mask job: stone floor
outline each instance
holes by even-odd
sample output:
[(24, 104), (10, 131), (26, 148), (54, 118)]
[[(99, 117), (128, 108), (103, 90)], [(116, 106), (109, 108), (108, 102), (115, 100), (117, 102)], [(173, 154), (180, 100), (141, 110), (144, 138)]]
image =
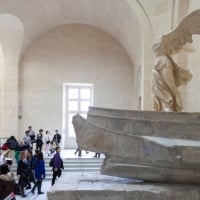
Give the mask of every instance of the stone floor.
[(48, 200), (199, 200), (200, 198), (199, 189), (199, 185), (181, 184), (144, 182), (141, 180), (122, 178), (103, 175), (98, 173), (94, 174), (90, 173), (76, 173), (72, 174), (67, 174), (63, 175), (57, 183), (51, 189), (47, 194), (48, 196)]
[(42, 188), (42, 192), (43, 190), (44, 194), (40, 195), (37, 194), (37, 190), (35, 190), (35, 194), (32, 194), (30, 190), (26, 190), (25, 194), (27, 195), (26, 197), (22, 197), (18, 195), (16, 195), (16, 200), (23, 200), (21, 199), (26, 200), (26, 199), (29, 200), (47, 200), (47, 197), (46, 192), (50, 190), (51, 188), (51, 182), (49, 181), (43, 181)]
[[(22, 197), (18, 195), (16, 195), (16, 200), (47, 200), (47, 197), (46, 192), (51, 190), (51, 181), (43, 181), (42, 188), (42, 192), (43, 190), (44, 194), (40, 195), (37, 194), (37, 190), (35, 190), (35, 194), (32, 194), (30, 190), (26, 190), (25, 195), (26, 193), (27, 197)], [(79, 158), (77, 154), (76, 155), (74, 154), (75, 150), (61, 150), (61, 157), (64, 158), (73, 158), (77, 157), (77, 159)], [(81, 158), (90, 158), (94, 156), (96, 154), (93, 152), (88, 152), (87, 155), (85, 151), (82, 151), (82, 155)], [(105, 155), (101, 155), (102, 158)], [(46, 154), (45, 156), (47, 156)]]
[[(200, 200), (199, 185), (170, 184), (152, 183), (144, 183), (140, 180), (125, 179), (114, 177), (102, 175), (98, 173), (93, 174), (91, 173), (72, 173), (70, 174), (65, 172), (55, 184), (52, 188), (51, 181), (44, 181), (42, 187), (42, 191), (46, 193), (41, 195), (35, 194), (34, 195), (28, 190), (26, 191), (27, 197), (23, 198), (20, 196), (16, 196), (16, 200), (47, 200), (47, 191), (50, 200), (80, 199), (95, 200), (109, 199), (116, 200), (134, 199), (141, 200), (176, 200), (180, 199), (189, 200)], [(74, 155), (75, 150), (62, 150), (61, 153), (62, 158), (70, 158), (79, 157)], [(94, 153), (90, 151), (87, 155), (84, 151), (81, 158), (93, 157)]]

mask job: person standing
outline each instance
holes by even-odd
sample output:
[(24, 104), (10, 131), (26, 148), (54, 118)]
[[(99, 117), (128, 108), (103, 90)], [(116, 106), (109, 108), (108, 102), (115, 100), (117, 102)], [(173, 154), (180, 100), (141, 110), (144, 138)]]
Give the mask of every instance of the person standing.
[(28, 171), (27, 169), (28, 173), (28, 181), (26, 189), (31, 189), (31, 183), (32, 181), (35, 185), (34, 170), (33, 161), (34, 163), (34, 161), (32, 153), (32, 150), (28, 150), (30, 151), (27, 151), (27, 157)]
[(10, 172), (9, 168), (7, 164), (2, 164), (0, 170), (0, 199), (3, 199), (16, 200), (15, 195), (16, 194), (15, 189), (15, 180), (13, 174), (11, 173)]
[(52, 166), (53, 175), (52, 180), (52, 186), (54, 185), (56, 178), (61, 176), (62, 172), (61, 169), (64, 169), (62, 158), (60, 156), (60, 147), (57, 146), (55, 150), (56, 150), (56, 153), (54, 154)]
[(19, 141), (18, 144), (18, 146), (16, 150), (15, 151), (15, 155), (14, 156), (16, 160), (17, 165), (20, 159), (20, 152), (23, 151), (27, 150), (30, 148), (26, 145), (25, 145), (23, 141)]
[(43, 141), (43, 129), (40, 129), (38, 135), (37, 133), (36, 144), (36, 149), (37, 149), (41, 152), (42, 151)]
[(21, 191), (22, 195), (21, 193), (22, 197), (26, 197), (25, 192), (24, 190), (28, 183), (28, 172), (27, 174), (28, 170), (27, 157), (27, 151), (21, 151), (20, 154), (20, 159), (17, 166), (17, 174), (19, 177), (19, 184)]
[(58, 130), (55, 130), (55, 134), (53, 138), (53, 142), (54, 140), (56, 142), (56, 146), (60, 146), (61, 138), (61, 133), (60, 135)]
[(42, 183), (42, 182), (45, 178), (46, 176), (45, 167), (45, 163), (43, 157), (43, 153), (41, 152), (39, 152), (37, 156), (37, 160), (36, 158), (34, 165), (35, 173), (35, 183), (31, 191), (34, 195), (34, 193), (36, 186), (38, 189), (38, 194), (43, 194), (45, 193), (41, 191)]
[(23, 138), (24, 145), (26, 145), (28, 149), (31, 149), (32, 145), (31, 143), (31, 139), (29, 135), (29, 132), (27, 131), (25, 131), (25, 134)]
[(52, 140), (51, 134), (47, 129), (46, 134), (44, 137), (45, 147), (45, 153), (49, 155), (48, 156), (50, 155), (50, 149), (49, 151), (50, 147), (50, 144)]
[(32, 148), (31, 146), (32, 149), (33, 147), (34, 142), (35, 144), (35, 133), (32, 129), (32, 126), (28, 126), (28, 131), (27, 129), (28, 134), (31, 139)]
[(94, 157), (99, 158), (100, 158), (100, 153), (98, 152), (96, 152), (94, 156)]
[(78, 147), (75, 152), (74, 154), (76, 155), (78, 152), (78, 157), (81, 157), (82, 153), (81, 149)]

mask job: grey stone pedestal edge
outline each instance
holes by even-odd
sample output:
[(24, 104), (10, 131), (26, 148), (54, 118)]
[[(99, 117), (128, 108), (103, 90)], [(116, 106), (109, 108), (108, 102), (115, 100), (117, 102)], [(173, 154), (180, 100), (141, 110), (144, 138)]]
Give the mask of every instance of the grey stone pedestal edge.
[(120, 178), (102, 175), (95, 173), (82, 173), (76, 174), (70, 173), (72, 174), (63, 174), (62, 176), (50, 190), (47, 194), (48, 200), (200, 200), (200, 185), (171, 184), (155, 183), (145, 183), (139, 180)]

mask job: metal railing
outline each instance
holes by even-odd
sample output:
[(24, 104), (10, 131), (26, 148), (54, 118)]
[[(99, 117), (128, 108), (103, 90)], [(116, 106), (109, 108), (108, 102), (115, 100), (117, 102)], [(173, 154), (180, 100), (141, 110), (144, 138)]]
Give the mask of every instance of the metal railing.
[(2, 148), (3, 144), (7, 143), (6, 142), (9, 137), (0, 137), (0, 156), (2, 153)]

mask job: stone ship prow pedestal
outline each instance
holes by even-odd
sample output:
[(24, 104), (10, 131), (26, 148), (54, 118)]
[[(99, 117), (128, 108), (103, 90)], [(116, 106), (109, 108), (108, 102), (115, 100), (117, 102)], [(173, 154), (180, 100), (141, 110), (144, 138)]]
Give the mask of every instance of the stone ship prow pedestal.
[(200, 119), (200, 113), (183, 113), (165, 112), (143, 111), (131, 111), (90, 107), (87, 119), (82, 118), (79, 114), (73, 117), (73, 124), (75, 129), (78, 146), (82, 149), (97, 152), (105, 153), (107, 156), (101, 169), (101, 173), (113, 176), (131, 178), (141, 179), (145, 181), (181, 183), (200, 183)]
[(145, 200), (170, 200), (174, 199), (195, 200), (200, 200), (199, 186), (200, 180), (200, 113), (174, 113), (143, 111), (133, 111), (110, 109), (90, 107), (86, 120), (79, 115), (74, 116), (73, 121), (77, 139), (78, 146), (82, 149), (107, 154), (101, 169), (101, 174), (86, 173), (76, 174), (63, 174), (59, 180), (47, 194), (49, 200), (100, 200), (104, 199), (113, 200), (126, 200), (130, 199)]

